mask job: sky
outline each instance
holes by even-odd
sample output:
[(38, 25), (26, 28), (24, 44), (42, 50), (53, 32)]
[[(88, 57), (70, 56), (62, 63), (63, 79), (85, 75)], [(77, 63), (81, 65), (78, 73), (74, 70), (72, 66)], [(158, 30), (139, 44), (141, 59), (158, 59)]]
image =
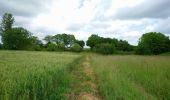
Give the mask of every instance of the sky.
[(139, 38), (145, 33), (153, 31), (162, 33), (170, 37), (170, 0), (0, 0), (0, 18), (2, 18), (3, 14), (7, 12), (8, 13), (12, 13), (15, 18), (15, 22), (14, 27), (23, 27), (33, 33), (33, 35), (38, 36), (41, 40), (47, 35), (53, 35), (62, 33), (66, 33), (75, 35), (76, 39), (82, 40), (86, 41), (91, 34), (96, 34), (100, 36), (105, 37), (116, 38), (126, 40), (133, 45), (137, 45)]

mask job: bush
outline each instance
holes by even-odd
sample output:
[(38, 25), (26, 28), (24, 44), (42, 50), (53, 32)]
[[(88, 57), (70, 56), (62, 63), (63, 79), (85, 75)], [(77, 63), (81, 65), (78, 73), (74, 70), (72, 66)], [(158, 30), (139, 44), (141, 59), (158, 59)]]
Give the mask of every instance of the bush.
[(47, 50), (48, 51), (56, 51), (57, 50), (57, 46), (54, 44), (50, 43), (49, 45), (48, 43)]
[(94, 51), (98, 53), (105, 54), (111, 54), (115, 53), (115, 45), (113, 44), (105, 43), (101, 43), (103, 44), (98, 44), (94, 47)]
[(162, 53), (167, 52), (170, 50), (170, 42), (169, 37), (168, 37), (161, 33), (154, 32), (150, 32), (150, 33), (143, 34), (141, 38), (140, 39), (139, 43), (138, 44), (138, 48), (137, 46), (136, 53), (139, 54), (158, 54)]
[(58, 45), (51, 43), (49, 45), (48, 43), (47, 50), (48, 51), (64, 51), (65, 49), (65, 48), (64, 44), (56, 44)]
[(55, 50), (60, 51), (64, 51), (65, 49), (65, 45), (63, 44), (57, 44), (57, 49)]
[(3, 47), (3, 46), (0, 42), (0, 49), (4, 48)]
[(39, 46), (41, 45), (32, 44), (32, 46), (28, 49), (30, 50), (37, 51), (41, 51), (43, 49)]
[(84, 49), (77, 43), (74, 43), (72, 47), (71, 46), (71, 51), (76, 52), (80, 52)]

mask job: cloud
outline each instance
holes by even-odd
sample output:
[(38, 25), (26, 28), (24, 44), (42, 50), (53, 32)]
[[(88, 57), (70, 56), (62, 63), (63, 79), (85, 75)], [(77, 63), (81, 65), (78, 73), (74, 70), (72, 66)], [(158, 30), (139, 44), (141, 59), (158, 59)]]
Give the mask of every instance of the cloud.
[(15, 18), (15, 27), (20, 26), (25, 28), (32, 32), (35, 35), (42, 39), (47, 35), (52, 35), (60, 33), (67, 33), (74, 34), (77, 39), (87, 40), (91, 34), (97, 34), (104, 37), (108, 37), (121, 39), (128, 40), (132, 44), (137, 44), (138, 40), (142, 34), (147, 32), (154, 31), (161, 32), (165, 34), (170, 36), (170, 5), (169, 7), (170, 1), (168, 0), (127, 0), (42, 0), (0, 0), (0, 17), (6, 12), (12, 13)]
[(1, 0), (0, 3), (0, 10), (1, 8), (0, 13), (1, 15), (7, 12), (10, 13), (14, 14), (16, 16), (34, 16), (38, 14), (40, 12), (47, 10), (46, 6), (47, 7), (46, 3), (47, 1), (48, 0), (43, 0), (43, 2), (40, 0)]
[(114, 15), (113, 14), (113, 19), (134, 19), (149, 18), (168, 18), (170, 15), (170, 5), (169, 7), (170, 1), (168, 0), (155, 0), (157, 1), (151, 0), (146, 0), (141, 3), (136, 5), (137, 6), (129, 7), (125, 7), (118, 9)]

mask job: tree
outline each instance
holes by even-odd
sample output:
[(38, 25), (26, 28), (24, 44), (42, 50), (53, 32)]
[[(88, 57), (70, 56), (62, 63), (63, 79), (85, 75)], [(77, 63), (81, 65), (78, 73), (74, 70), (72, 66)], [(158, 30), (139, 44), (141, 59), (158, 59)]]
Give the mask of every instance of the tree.
[(85, 42), (82, 40), (76, 40), (76, 44), (77, 42), (83, 49), (85, 45)]
[(64, 34), (58, 34), (54, 36), (53, 37), (53, 41), (57, 44), (64, 44), (66, 48), (68, 48), (72, 47), (72, 46), (74, 43), (76, 39), (75, 39), (74, 35), (68, 34), (62, 33)]
[(4, 32), (12, 28), (13, 22), (14, 24), (14, 19), (13, 15), (9, 13), (5, 13), (3, 16), (1, 26), (0, 32), (1, 30), (1, 34), (2, 36)]
[(49, 35), (47, 35), (44, 39), (46, 41), (46, 45), (47, 47), (49, 43), (50, 45), (53, 41), (53, 36)]
[(62, 34), (63, 40), (66, 47), (68, 48), (72, 47), (72, 46), (74, 43), (76, 39), (75, 39), (74, 35), (68, 34)]
[(140, 54), (158, 54), (166, 52), (170, 50), (170, 42), (169, 37), (168, 37), (161, 33), (153, 32), (148, 32), (150, 33), (143, 34), (139, 41), (137, 49), (137, 53)]
[(64, 40), (62, 35), (60, 34), (55, 35), (53, 37), (53, 41), (57, 44), (64, 44)]
[(102, 42), (101, 37), (100, 37), (97, 35), (93, 35), (95, 34), (91, 35), (88, 39), (86, 44), (87, 44), (88, 47), (89, 45), (92, 50), (95, 46), (96, 45), (101, 43)]
[(2, 42), (3, 40), (3, 45), (5, 49), (19, 50), (28, 49), (28, 47), (29, 47), (31, 43), (31, 38), (30, 40), (31, 34), (31, 33), (25, 29), (20, 27), (16, 28), (8, 29), (8, 30), (4, 32)]
[[(1, 40), (3, 40), (4, 36), (4, 34), (7, 30), (11, 29), (14, 22), (14, 18), (12, 14), (9, 13), (5, 13), (2, 18), (1, 24), (0, 27), (0, 32)], [(2, 42), (3, 42), (4, 41), (2, 41)]]

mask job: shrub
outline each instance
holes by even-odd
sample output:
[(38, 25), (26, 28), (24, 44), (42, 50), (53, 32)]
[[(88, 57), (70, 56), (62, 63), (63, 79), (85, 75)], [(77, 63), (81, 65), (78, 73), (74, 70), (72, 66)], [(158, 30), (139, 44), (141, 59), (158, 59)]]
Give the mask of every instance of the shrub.
[(55, 44), (51, 43), (49, 45), (48, 43), (47, 50), (48, 51), (56, 51), (57, 50), (57, 46)]
[(115, 53), (115, 46), (116, 45), (107, 43), (103, 43), (101, 44), (97, 44), (94, 49), (95, 52), (103, 54), (111, 54)]
[(3, 47), (3, 46), (0, 42), (0, 49), (4, 48)]
[(76, 52), (80, 52), (84, 49), (77, 43), (74, 43), (72, 47), (71, 46), (71, 51)]
[(56, 50), (59, 51), (64, 51), (65, 49), (65, 45), (63, 44), (57, 44), (57, 46)]

